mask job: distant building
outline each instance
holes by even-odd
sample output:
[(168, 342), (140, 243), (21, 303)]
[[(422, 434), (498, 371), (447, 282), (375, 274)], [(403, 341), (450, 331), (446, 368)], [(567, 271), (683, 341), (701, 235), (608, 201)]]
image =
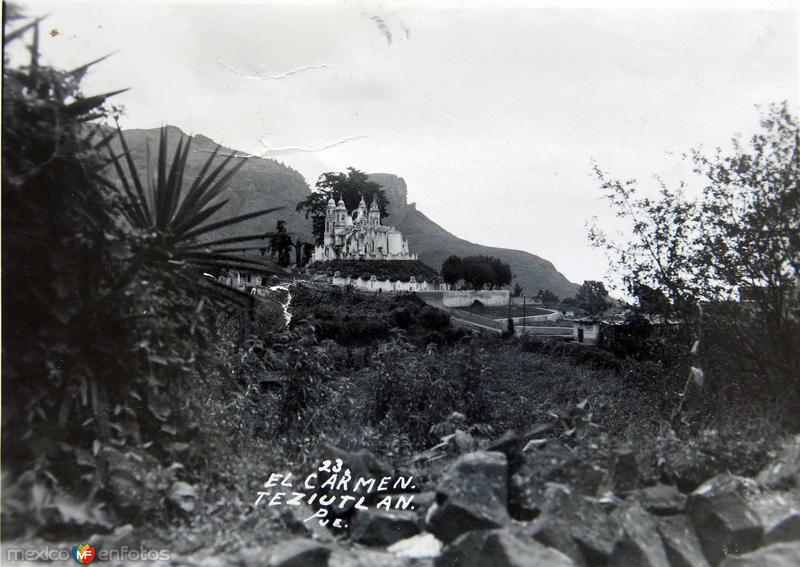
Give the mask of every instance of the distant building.
[(243, 292), (259, 295), (264, 295), (268, 287), (275, 284), (277, 279), (274, 273), (270, 271), (260, 271), (256, 269), (252, 271), (243, 271), (231, 269), (226, 269), (221, 272), (219, 276), (215, 278), (218, 282)]
[(418, 255), (410, 253), (407, 240), (404, 239), (402, 233), (393, 227), (382, 225), (380, 211), (375, 199), (368, 210), (363, 196), (357, 209), (351, 216), (341, 198), (337, 204), (331, 196), (327, 204), (323, 244), (315, 247), (312, 262), (322, 262), (336, 260), (416, 260)]
[(576, 342), (593, 345), (596, 344), (599, 339), (601, 326), (603, 322), (597, 319), (591, 318), (573, 319), (573, 337)]

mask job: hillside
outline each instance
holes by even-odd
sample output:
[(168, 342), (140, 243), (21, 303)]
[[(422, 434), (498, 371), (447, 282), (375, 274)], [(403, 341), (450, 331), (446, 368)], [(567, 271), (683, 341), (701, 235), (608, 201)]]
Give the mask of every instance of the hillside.
[[(240, 225), (225, 228), (220, 231), (220, 236), (228, 236), (273, 231), (278, 220), (285, 220), (291, 232), (299, 232), (304, 239), (311, 239), (310, 222), (306, 221), (304, 214), (295, 212), (295, 205), (311, 191), (307, 183), (299, 173), (275, 160), (250, 157), (233, 178), (228, 195), (229, 203), (220, 213), (219, 218), (232, 217), (256, 210), (278, 206), (284, 209), (263, 217), (246, 221)], [(133, 129), (124, 131), (125, 137), (140, 171), (144, 171), (148, 144), (153, 167), (157, 156), (159, 141), (159, 129)], [(191, 179), (195, 177), (216, 146), (216, 142), (202, 135), (195, 135), (187, 161), (185, 177)], [(177, 127), (168, 126), (169, 148), (173, 152), (182, 132)], [(221, 154), (226, 155), (236, 151), (223, 147)]]
[[(534, 293), (539, 289), (549, 289), (560, 296), (574, 295), (577, 286), (569, 281), (548, 261), (523, 251), (483, 246), (456, 237), (417, 210), (415, 204), (407, 202), (407, 186), (402, 178), (391, 174), (377, 173), (369, 175), (371, 179), (383, 186), (390, 201), (390, 216), (386, 221), (402, 231), (408, 240), (411, 250), (417, 253), (422, 261), (438, 271), (443, 260), (450, 255), (462, 256), (484, 254), (498, 257), (510, 265), (518, 283), (529, 293)], [(242, 214), (262, 208), (282, 206), (283, 210), (261, 218), (248, 221), (239, 226), (222, 229), (221, 236), (272, 231), (278, 220), (286, 220), (289, 232), (311, 241), (310, 223), (302, 213), (295, 212), (295, 205), (311, 191), (306, 181), (299, 173), (272, 159), (250, 158), (233, 179), (229, 204), (223, 211), (226, 217)], [(151, 159), (155, 160), (159, 134), (159, 129), (125, 130), (126, 139), (141, 170), (146, 162), (146, 144), (150, 147)], [(197, 174), (216, 144), (210, 138), (195, 134), (187, 163), (186, 176), (190, 178)], [(174, 148), (181, 132), (177, 127), (169, 126), (170, 148)], [(224, 148), (221, 153), (228, 154), (236, 150)]]

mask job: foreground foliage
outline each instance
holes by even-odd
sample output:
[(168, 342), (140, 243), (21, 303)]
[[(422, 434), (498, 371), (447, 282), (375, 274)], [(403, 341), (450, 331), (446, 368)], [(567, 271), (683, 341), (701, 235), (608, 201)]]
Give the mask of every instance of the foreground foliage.
[[(257, 211), (241, 217), (218, 220), (216, 214), (224, 208), (223, 192), (236, 168), (212, 154), (198, 177), (184, 184), (183, 173), (190, 142), (181, 140), (171, 161), (167, 153), (167, 130), (162, 130), (155, 171), (145, 177), (134, 167), (122, 134), (101, 124), (110, 113), (104, 103), (113, 93), (84, 97), (79, 81), (91, 64), (66, 72), (38, 65), (38, 19), (5, 34), (6, 46), (33, 35), (29, 65), (15, 66), (4, 60), (3, 119), (3, 325), (14, 332), (3, 333), (3, 458), (6, 488), (15, 496), (4, 509), (4, 527), (30, 528), (71, 520), (103, 526), (108, 512), (122, 513), (139, 498), (136, 509), (186, 511), (193, 493), (183, 478), (186, 442), (194, 435), (199, 402), (189, 394), (191, 378), (202, 379), (215, 362), (207, 327), (209, 305), (250, 310), (252, 298), (222, 287), (203, 273), (225, 267), (242, 268), (254, 263), (221, 246), (261, 238), (265, 235), (215, 240), (213, 231), (274, 210)], [(119, 135), (123, 154), (112, 153), (110, 142)]]
[(761, 130), (746, 144), (734, 139), (730, 152), (719, 150), (710, 157), (696, 149), (688, 156), (695, 172), (707, 183), (696, 200), (685, 196), (683, 183), (675, 190), (660, 182), (657, 198), (642, 197), (635, 180), (620, 181), (595, 168), (604, 192), (620, 218), (631, 223), (632, 239), (616, 243), (595, 226), (589, 235), (595, 245), (606, 250), (631, 294), (638, 297), (642, 308), (692, 323), (701, 334), (706, 367), (714, 369), (709, 387), (718, 392), (738, 390), (746, 396), (781, 398), (795, 410), (800, 406), (800, 264), (800, 136), (797, 121), (785, 105), (775, 105), (762, 115)]

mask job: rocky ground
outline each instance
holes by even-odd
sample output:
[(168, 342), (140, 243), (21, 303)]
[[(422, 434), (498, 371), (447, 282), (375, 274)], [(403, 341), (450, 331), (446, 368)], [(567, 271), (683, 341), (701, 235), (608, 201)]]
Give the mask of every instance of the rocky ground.
[[(728, 465), (698, 445), (676, 443), (647, 457), (642, 451), (608, 448), (602, 435), (590, 435), (577, 442), (554, 436), (551, 425), (541, 425), (524, 434), (508, 433), (491, 441), (480, 441), (460, 428), (445, 436), (441, 445), (416, 456), (411, 466), (420, 481), (413, 511), (368, 510), (342, 513), (348, 528), (328, 530), (314, 521), (303, 522), (314, 512), (307, 505), (257, 509), (245, 502), (221, 501), (219, 521), (213, 529), (214, 517), (203, 526), (183, 527), (168, 537), (123, 526), (111, 534), (91, 539), (97, 547), (170, 548), (170, 560), (150, 564), (196, 567), (503, 567), (635, 566), (656, 567), (786, 567), (800, 565), (800, 436), (787, 438), (765, 467), (749, 476), (730, 474)], [(404, 473), (366, 451), (348, 452), (329, 447), (356, 476)], [(239, 517), (225, 516), (236, 509)], [(115, 565), (144, 563), (111, 562)]]
[(711, 457), (676, 451), (655, 463), (642, 463), (633, 451), (616, 450), (607, 463), (596, 457), (604, 448), (592, 442), (576, 448), (543, 436), (542, 428), (524, 435), (508, 434), (476, 451), (470, 434), (459, 431), (445, 438), (447, 456), (438, 460), (439, 477), (432, 491), (416, 496), (423, 505), (415, 511), (367, 511), (354, 514), (349, 533), (336, 538), (324, 529), (306, 527), (308, 533), (269, 548), (249, 547), (237, 558), (242, 567), (338, 566), (433, 566), (437, 567), (522, 566), (558, 567), (599, 565), (663, 567), (744, 566), (792, 566), (800, 564), (800, 437), (788, 439), (770, 464), (751, 478), (727, 473)]

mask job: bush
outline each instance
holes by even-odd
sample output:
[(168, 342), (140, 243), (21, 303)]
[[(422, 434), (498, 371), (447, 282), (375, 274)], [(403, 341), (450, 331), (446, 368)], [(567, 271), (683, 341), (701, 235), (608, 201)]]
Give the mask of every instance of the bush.
[(418, 317), (421, 325), (430, 329), (438, 329), (448, 326), (450, 322), (450, 318), (449, 314), (433, 307), (425, 305), (419, 313)]

